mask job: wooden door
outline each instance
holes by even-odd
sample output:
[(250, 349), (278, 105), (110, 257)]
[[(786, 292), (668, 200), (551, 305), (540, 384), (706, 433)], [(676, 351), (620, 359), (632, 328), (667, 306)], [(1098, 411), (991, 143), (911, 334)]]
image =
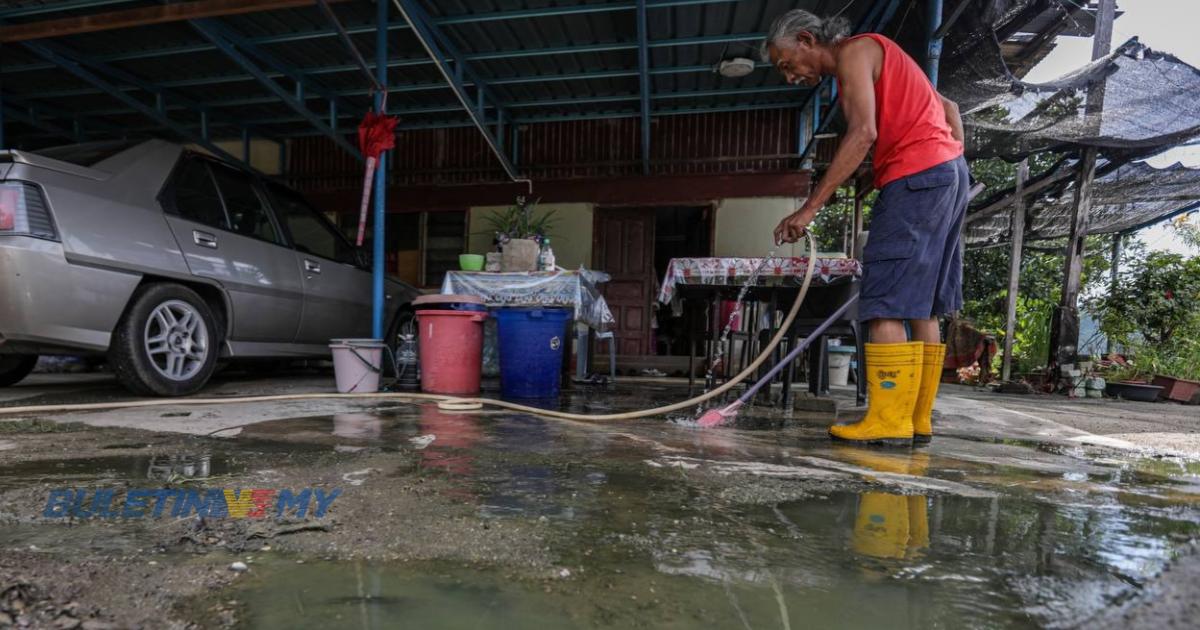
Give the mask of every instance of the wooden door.
[(651, 307), (656, 285), (654, 270), (654, 240), (655, 216), (653, 212), (613, 209), (601, 209), (596, 212), (593, 249), (595, 268), (611, 275), (611, 281), (601, 286), (601, 290), (616, 320), (614, 329), (619, 355), (651, 355), (650, 338)]

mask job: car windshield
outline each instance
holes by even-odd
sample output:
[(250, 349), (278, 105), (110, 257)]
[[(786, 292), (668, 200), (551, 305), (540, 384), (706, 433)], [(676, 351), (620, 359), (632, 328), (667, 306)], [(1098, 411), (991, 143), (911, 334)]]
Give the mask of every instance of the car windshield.
[(142, 141), (135, 141), (121, 140), (113, 141), (93, 142), (58, 146), (34, 151), (37, 155), (85, 167), (91, 167), (106, 159), (124, 151)]

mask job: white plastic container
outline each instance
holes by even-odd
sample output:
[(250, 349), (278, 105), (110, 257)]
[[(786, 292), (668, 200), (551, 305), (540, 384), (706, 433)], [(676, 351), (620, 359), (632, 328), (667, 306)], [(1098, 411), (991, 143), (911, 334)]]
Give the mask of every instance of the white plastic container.
[(378, 393), (385, 344), (379, 339), (333, 339), (329, 346), (332, 352), (335, 371), (336, 388), (339, 393)]
[(847, 386), (850, 367), (851, 362), (854, 356), (855, 349), (851, 346), (829, 346), (827, 357), (829, 369), (829, 386)]

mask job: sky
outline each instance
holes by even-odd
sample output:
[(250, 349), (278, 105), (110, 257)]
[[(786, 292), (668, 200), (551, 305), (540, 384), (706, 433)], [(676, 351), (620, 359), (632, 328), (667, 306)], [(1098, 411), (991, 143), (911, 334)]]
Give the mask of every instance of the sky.
[[(1200, 67), (1200, 0), (1117, 0), (1117, 10), (1124, 13), (1114, 21), (1112, 41), (1114, 48), (1135, 35), (1144, 44), (1156, 50), (1172, 54), (1192, 66)], [(1023, 79), (1033, 83), (1043, 82), (1065, 74), (1089, 62), (1091, 58), (1092, 39), (1077, 37), (1058, 37), (1056, 48)], [(1160, 225), (1139, 231), (1138, 235), (1150, 248), (1193, 254), (1198, 253), (1179, 241), (1168, 227)], [(1200, 145), (1176, 148), (1146, 161), (1153, 166), (1162, 167), (1178, 161), (1189, 167), (1200, 168)], [(1190, 219), (1194, 222), (1200, 221), (1200, 212)], [(1065, 2), (1083, 2), (1086, 0), (1061, 0)]]

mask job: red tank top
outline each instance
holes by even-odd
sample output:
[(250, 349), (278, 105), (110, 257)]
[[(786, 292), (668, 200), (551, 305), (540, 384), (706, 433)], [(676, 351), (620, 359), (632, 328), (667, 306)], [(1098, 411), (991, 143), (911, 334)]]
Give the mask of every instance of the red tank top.
[(881, 45), (883, 53), (882, 71), (875, 83), (877, 137), (873, 155), (874, 185), (878, 190), (890, 182), (953, 159), (963, 154), (963, 145), (953, 138), (940, 97), (920, 67), (895, 42), (880, 34), (863, 34), (850, 39), (869, 38)]

